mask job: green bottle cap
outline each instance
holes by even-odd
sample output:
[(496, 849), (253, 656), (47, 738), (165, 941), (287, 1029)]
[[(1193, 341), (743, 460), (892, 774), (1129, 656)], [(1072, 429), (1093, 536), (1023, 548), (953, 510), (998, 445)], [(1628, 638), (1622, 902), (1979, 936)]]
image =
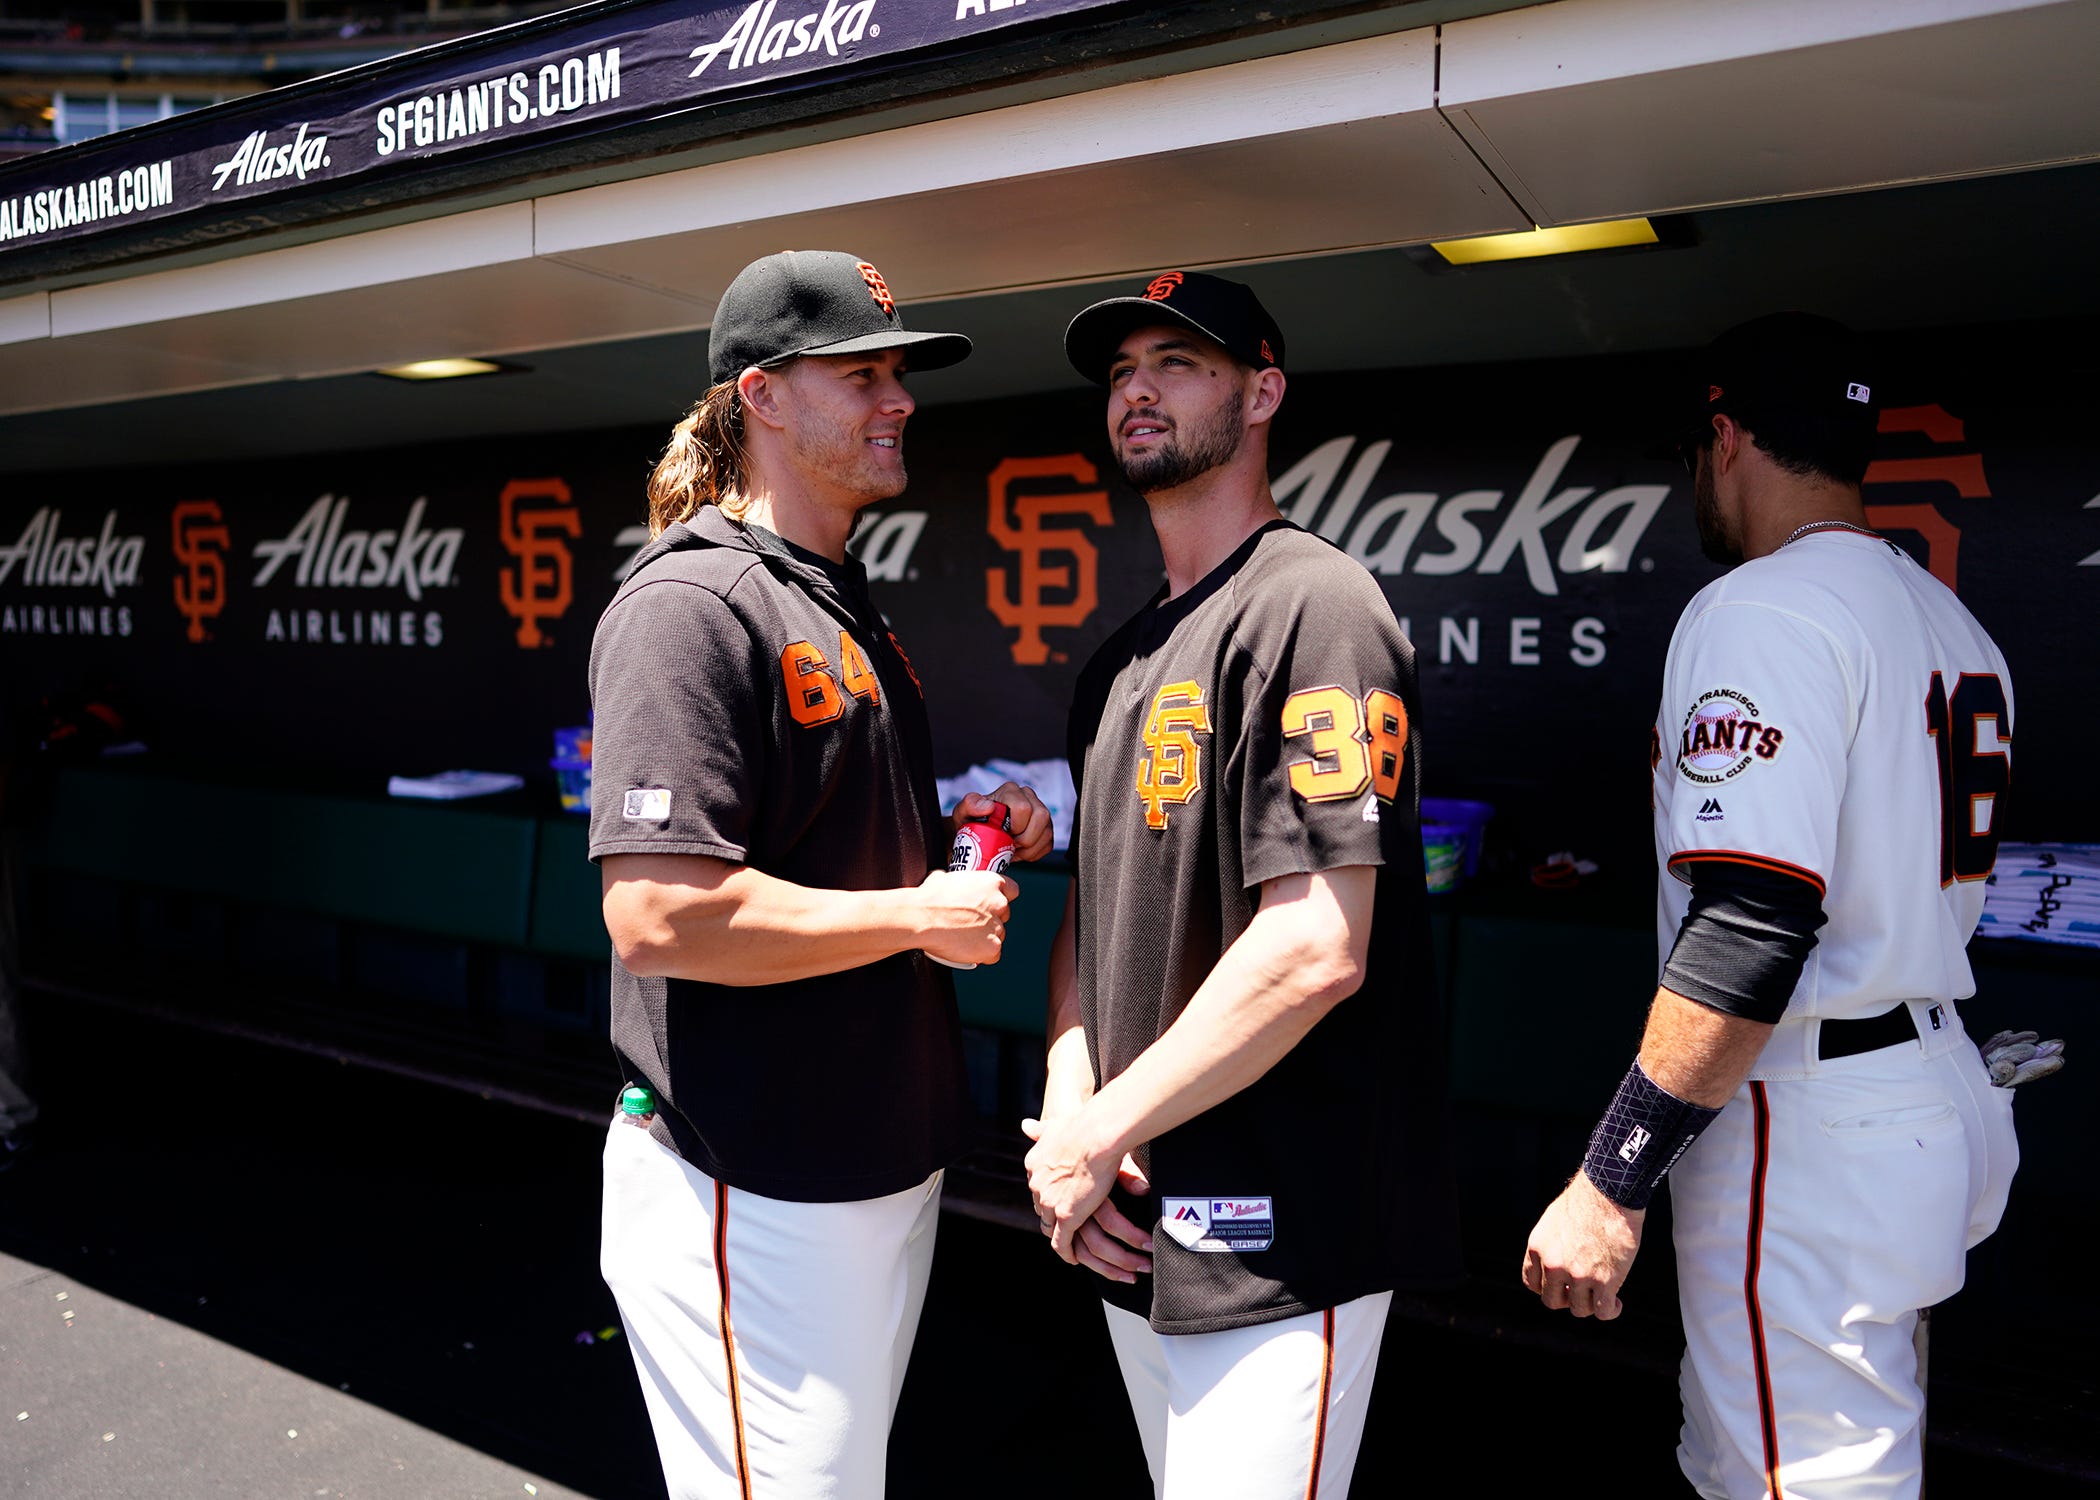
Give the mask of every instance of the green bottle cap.
[(646, 1085), (631, 1084), (624, 1088), (620, 1096), (620, 1107), (625, 1114), (638, 1116), (652, 1114), (655, 1110), (655, 1101), (653, 1093)]

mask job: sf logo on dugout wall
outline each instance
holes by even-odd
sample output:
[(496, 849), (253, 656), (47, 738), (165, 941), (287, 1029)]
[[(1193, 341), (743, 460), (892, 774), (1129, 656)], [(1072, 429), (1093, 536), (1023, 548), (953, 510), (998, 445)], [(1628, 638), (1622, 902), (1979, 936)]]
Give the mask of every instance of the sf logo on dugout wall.
[[(1045, 526), (1046, 517), (1076, 516), (1105, 528), (1114, 524), (1105, 489), (1091, 488), (1072, 492), (1013, 495), (1017, 483), (1051, 479), (1092, 487), (1100, 483), (1097, 468), (1079, 453), (1003, 460), (988, 477), (988, 533), (1001, 548), (1018, 556), (1019, 568), (994, 567), (986, 570), (986, 606), (1001, 624), (1020, 632), (1011, 644), (1012, 661), (1021, 666), (1067, 661), (1066, 652), (1053, 650), (1043, 636), (1045, 628), (1075, 628), (1084, 624), (1098, 606), (1098, 548), (1079, 526)], [(1061, 601), (1052, 601), (1050, 591), (1070, 593)]]
[(519, 622), (515, 641), (520, 648), (535, 649), (552, 644), (541, 622), (562, 618), (573, 602), (573, 556), (567, 540), (580, 537), (582, 523), (569, 486), (559, 478), (510, 481), (499, 495), (499, 537), (516, 563), (501, 570), (498, 595), (505, 610)]
[(172, 582), (176, 608), (188, 622), (186, 636), (191, 643), (200, 643), (213, 638), (205, 623), (221, 615), (227, 601), (225, 555), (230, 545), (230, 533), (217, 500), (191, 500), (178, 503), (172, 510), (171, 529), (174, 557), (179, 569)]

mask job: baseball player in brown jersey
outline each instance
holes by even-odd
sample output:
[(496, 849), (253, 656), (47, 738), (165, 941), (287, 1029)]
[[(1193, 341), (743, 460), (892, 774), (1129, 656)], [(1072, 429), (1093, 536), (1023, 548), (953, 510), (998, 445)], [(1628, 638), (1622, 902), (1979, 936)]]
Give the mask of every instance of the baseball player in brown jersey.
[(1360, 564), (1281, 518), (1267, 483), (1268, 430), (1285, 393), (1283, 333), (1247, 286), (1176, 271), (1078, 314), (1065, 339), (1074, 367), (1107, 389), (1108, 434), (1125, 477), (1146, 500), (1166, 564), (1166, 586), (1086, 666), (1074, 700), (1069, 753), (1080, 796), (1072, 848), (1077, 879), (1053, 957), (1046, 1102), (1026, 1164), (1040, 1223), (1056, 1253), (1101, 1275), (1110, 1330), (1158, 1495), (1276, 1500), (1347, 1494), (1392, 1289), (1456, 1278), (1455, 1215), (1442, 1126), (1442, 1080), (1419, 829), (1419, 751), (1413, 655), (1380, 591)]
[[(929, 728), (917, 677), (844, 546), (858, 511), (904, 489), (905, 369), (956, 363), (970, 348), (961, 335), (907, 332), (882, 275), (848, 254), (788, 251), (751, 264), (724, 291), (710, 336), (711, 389), (677, 430), (651, 483), (651, 540), (598, 624), (590, 665), (596, 720), (591, 855), (602, 864), (605, 920), (613, 940), (612, 1035), (622, 1066), (653, 1108), (617, 1116), (606, 1145), (602, 1267), (621, 1307), (673, 1500), (867, 1500), (882, 1495), (887, 1436), (927, 1284), (942, 1170), (960, 1151), (966, 1116), (958, 1017), (947, 962), (995, 963), (1015, 883), (1000, 874), (944, 869), (951, 831), (936, 799)], [(1050, 816), (1030, 791), (1007, 783), (995, 795), (1010, 808), (1019, 858), (1039, 858), (1051, 845)], [(957, 814), (990, 810), (974, 794)]]
[(1912, 1348), (1918, 1313), (1962, 1286), (1966, 1252), (1998, 1225), (2018, 1158), (2009, 1090), (1995, 1088), (1955, 1006), (1975, 991), (1965, 951), (1992, 867), (2014, 736), (2011, 679), (1997, 646), (1951, 591), (1868, 525), (1860, 493), (1877, 414), (1870, 350), (1838, 324), (1784, 313), (1732, 328), (1701, 355), (1683, 451), (1694, 472), (1696, 521), (1708, 557), (1737, 565), (1691, 600), (1670, 643), (1652, 761), (1661, 973), (1641, 1045), (1574, 1178), (1533, 1229), (1521, 1274), (1549, 1307), (1614, 1318), (1657, 1182), (1669, 1173), (1685, 1348), (1680, 1466), (1699, 1495), (1714, 1500), (1902, 1500), (1921, 1492), (1923, 1395)]

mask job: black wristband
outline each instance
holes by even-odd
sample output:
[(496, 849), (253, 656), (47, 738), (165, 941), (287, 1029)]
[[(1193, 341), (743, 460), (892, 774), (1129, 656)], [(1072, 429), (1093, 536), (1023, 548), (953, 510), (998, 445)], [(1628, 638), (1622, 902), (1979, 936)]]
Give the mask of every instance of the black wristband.
[(1637, 1059), (1622, 1080), (1613, 1101), (1591, 1136), (1582, 1170), (1604, 1197), (1629, 1210), (1645, 1209), (1664, 1176), (1719, 1112), (1675, 1097), (1652, 1083)]

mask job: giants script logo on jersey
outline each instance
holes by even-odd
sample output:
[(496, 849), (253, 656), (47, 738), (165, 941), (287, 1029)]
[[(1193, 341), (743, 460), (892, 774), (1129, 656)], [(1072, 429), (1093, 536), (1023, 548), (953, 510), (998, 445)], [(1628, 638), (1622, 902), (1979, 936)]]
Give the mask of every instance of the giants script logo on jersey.
[(499, 498), (500, 538), (506, 550), (517, 560), (516, 568), (504, 567), (499, 578), (500, 599), (506, 611), (520, 623), (515, 637), (518, 647), (534, 650), (552, 643), (541, 628), (541, 621), (561, 618), (573, 602), (573, 558), (567, 540), (581, 536), (581, 516), (573, 508), (572, 490), (559, 478), (534, 480), (513, 480), (504, 487)]
[(1785, 738), (1782, 729), (1763, 721), (1756, 703), (1739, 690), (1722, 687), (1703, 692), (1685, 716), (1677, 767), (1686, 780), (1710, 786), (1731, 780), (1757, 762), (1774, 760)]
[(1155, 695), (1142, 737), (1145, 748), (1137, 766), (1136, 787), (1150, 830), (1164, 830), (1168, 825), (1167, 806), (1186, 804), (1201, 787), (1200, 748), (1194, 736), (1211, 733), (1211, 719), (1200, 687), (1192, 680), (1165, 685)]
[[(1018, 481), (1059, 479), (1082, 485), (1098, 484), (1098, 470), (1079, 453), (1039, 458), (1013, 458), (1002, 461), (988, 478), (988, 532), (1000, 547), (1020, 557), (1011, 597), (1007, 568), (986, 570), (986, 605), (1001, 624), (1020, 630), (1010, 649), (1015, 664), (1034, 665), (1067, 660), (1065, 652), (1052, 652), (1041, 633), (1048, 627), (1074, 628), (1083, 624), (1098, 606), (1098, 549), (1078, 526), (1044, 528), (1044, 517), (1074, 515), (1104, 527), (1114, 524), (1106, 493), (1099, 489), (1013, 497), (1011, 491)], [(1050, 565), (1049, 556), (1067, 556), (1069, 564)], [(1052, 589), (1067, 596), (1055, 602), (1045, 596)]]
[(173, 578), (173, 594), (177, 609), (188, 621), (187, 640), (198, 644), (212, 638), (204, 623), (222, 613), (226, 602), (226, 572), (224, 555), (230, 546), (230, 534), (218, 502), (211, 500), (196, 500), (177, 503), (172, 512), (172, 544), (176, 562), (184, 571)]

